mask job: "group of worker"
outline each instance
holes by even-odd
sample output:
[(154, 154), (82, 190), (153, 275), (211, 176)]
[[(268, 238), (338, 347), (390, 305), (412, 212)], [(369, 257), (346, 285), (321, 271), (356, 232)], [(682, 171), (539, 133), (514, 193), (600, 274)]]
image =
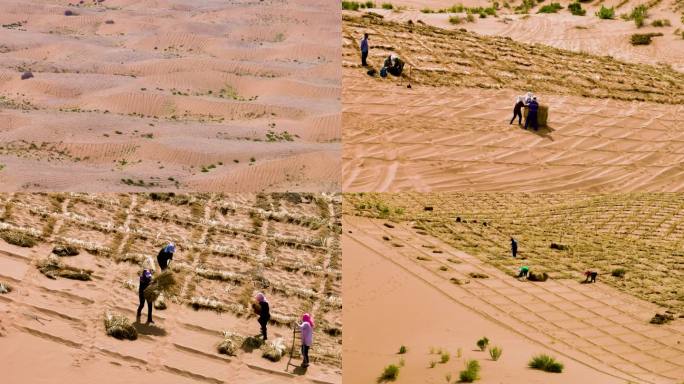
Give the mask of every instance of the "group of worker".
[(533, 92), (528, 92), (525, 96), (516, 96), (516, 101), (513, 112), (513, 116), (510, 121), (511, 125), (517, 116), (518, 120), (518, 124), (522, 126), (522, 121), (523, 115), (522, 111), (525, 107), (528, 113), (525, 120), (524, 129), (528, 129), (528, 127), (532, 127), (536, 132), (538, 129), (538, 114), (539, 104), (536, 96), (531, 93)]
[[(383, 63), (383, 67), (381, 68), (379, 73), (381, 77), (387, 77), (388, 73), (394, 76), (399, 76), (403, 73), (404, 63), (397, 54), (391, 54), (386, 57)], [(361, 59), (361, 64), (364, 68), (368, 66), (367, 60), (369, 52), (369, 34), (365, 33), (360, 43)]]
[[(598, 275), (598, 272), (592, 270), (584, 271), (585, 278), (584, 283), (595, 283)], [(530, 273), (530, 269), (529, 266), (524, 265), (519, 268), (518, 279), (527, 279)], [(511, 252), (513, 258), (517, 258), (518, 248), (518, 241), (511, 237)]]
[[(155, 268), (154, 263), (150, 257), (143, 264), (143, 269), (140, 275), (139, 290), (139, 305), (137, 311), (136, 322), (140, 322), (142, 311), (146, 302), (148, 307), (147, 325), (154, 324), (152, 317), (152, 311), (153, 303), (145, 299), (144, 290), (151, 284)], [(301, 348), (302, 362), (301, 366), (305, 368), (309, 366), (309, 351), (313, 342), (313, 335), (314, 323), (312, 315), (308, 313), (304, 313), (301, 318), (301, 322), (296, 322), (296, 325), (299, 330), (301, 337)], [(270, 306), (263, 292), (258, 292), (255, 297), (257, 320), (260, 326), (261, 336), (265, 342), (268, 338), (268, 332), (267, 327), (271, 318), (270, 311)], [(174, 255), (176, 248), (175, 243), (169, 242), (159, 252), (157, 258), (157, 262), (162, 272), (169, 267)]]

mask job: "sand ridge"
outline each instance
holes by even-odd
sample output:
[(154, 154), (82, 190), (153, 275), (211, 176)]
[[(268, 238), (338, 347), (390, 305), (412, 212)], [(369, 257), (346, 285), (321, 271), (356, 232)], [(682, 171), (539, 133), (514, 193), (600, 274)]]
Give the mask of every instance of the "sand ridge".
[[(0, 36), (0, 107), (0, 140), (8, 146), (25, 139), (28, 147), (0, 152), (5, 189), (93, 191), (154, 189), (220, 191), (289, 190), (332, 191), (339, 189), (340, 113), (339, 30), (332, 21), (339, 12), (329, 4), (291, 0), (246, 1), (229, 4), (222, 2), (163, 1), (144, 3), (117, 0), (69, 8), (60, 2), (37, 4), (16, 0), (2, 3)], [(241, 185), (245, 173), (265, 174), (266, 178)], [(43, 144), (56, 147), (53, 151), (37, 151), (31, 147)], [(31, 71), (35, 77), (21, 81), (22, 71)], [(42, 170), (35, 174), (24, 172), (28, 168)], [(59, 152), (64, 156), (54, 160), (53, 152)], [(78, 15), (65, 16), (67, 9)]]
[[(411, 228), (410, 222), (393, 224), (394, 228), (385, 227), (382, 220), (344, 216), (345, 236), (364, 246), (365, 251), (382, 256), (402, 268), (404, 274), (417, 277), (447, 298), (492, 321), (499, 323), (511, 332), (522, 334), (529, 340), (533, 340), (572, 360), (614, 377), (648, 383), (675, 383), (683, 374), (681, 339), (684, 335), (681, 324), (663, 327), (648, 324), (648, 316), (654, 309), (653, 305), (622, 294), (603, 284), (582, 285), (570, 280), (551, 280), (544, 283), (521, 282), (483, 263), (479, 259), (453, 249), (440, 241)], [(488, 279), (475, 279), (467, 275), (472, 272), (486, 273)], [(451, 283), (451, 278), (469, 282), (462, 285)], [(354, 329), (359, 326), (352, 321), (348, 321), (347, 326)], [(394, 335), (392, 339), (401, 344), (401, 335)], [(349, 312), (354, 309), (353, 304), (345, 307)], [(468, 324), (476, 330), (478, 325)], [(604, 376), (605, 383), (612, 380)], [(353, 295), (351, 302), (358, 301)]]

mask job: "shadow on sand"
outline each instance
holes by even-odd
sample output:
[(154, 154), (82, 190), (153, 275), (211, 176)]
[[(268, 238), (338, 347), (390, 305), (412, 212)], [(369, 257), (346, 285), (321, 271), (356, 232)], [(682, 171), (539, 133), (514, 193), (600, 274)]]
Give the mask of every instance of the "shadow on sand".
[(157, 336), (164, 336), (168, 334), (164, 329), (152, 324), (151, 325), (136, 322), (132, 324), (139, 334)]
[[(549, 126), (544, 126), (535, 131), (534, 129), (530, 128), (527, 129), (529, 132), (537, 135), (543, 138), (547, 139), (551, 141), (555, 141), (551, 135), (556, 130)], [(522, 126), (521, 129), (524, 129), (524, 126)]]

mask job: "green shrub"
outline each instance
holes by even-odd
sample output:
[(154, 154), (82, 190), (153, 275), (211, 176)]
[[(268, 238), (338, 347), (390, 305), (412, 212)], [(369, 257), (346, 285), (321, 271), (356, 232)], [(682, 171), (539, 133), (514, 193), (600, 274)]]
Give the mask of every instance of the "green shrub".
[(601, 19), (614, 19), (615, 15), (615, 11), (613, 7), (608, 8), (602, 5), (600, 10), (596, 12), (596, 15)]
[(478, 360), (468, 360), (466, 363), (466, 369), (460, 372), (459, 375), (460, 382), (471, 383), (479, 379), (479, 375), (480, 367)]
[(627, 272), (625, 268), (615, 268), (611, 273), (611, 275), (614, 277), (623, 278)]
[(537, 13), (557, 13), (560, 9), (564, 8), (558, 3), (553, 3), (542, 6)]
[(442, 351), (440, 355), (440, 363), (444, 364), (448, 362), (450, 359), (450, 353), (445, 351)]
[(556, 361), (554, 358), (544, 354), (540, 354), (532, 358), (528, 364), (529, 367), (533, 369), (544, 370), (542, 371), (557, 373), (561, 373), (564, 367), (562, 363)]
[(628, 18), (630, 20), (634, 20), (635, 24), (638, 28), (642, 27), (644, 25), (644, 21), (647, 16), (647, 9), (645, 5), (640, 5), (636, 7), (635, 7), (629, 15)]
[(655, 20), (650, 24), (654, 27), (668, 27), (672, 25), (668, 19), (662, 19), (660, 20)]
[(575, 2), (568, 5), (568, 10), (574, 15), (579, 16), (583, 16), (586, 14), (586, 10), (582, 9), (581, 5), (579, 2)]
[(479, 339), (476, 344), (481, 351), (484, 351), (487, 347), (489, 343), (489, 341), (487, 337), (482, 337), (484, 338)]
[(382, 3), (382, 7), (383, 9), (392, 10), (394, 8), (393, 4), (389, 3)]
[(502, 348), (498, 347), (499, 346), (495, 346), (489, 349), (490, 358), (491, 357), (493, 361), (497, 361), (500, 357), (502, 353)]
[(631, 37), (631, 44), (634, 45), (648, 45), (652, 42), (652, 37), (658, 36), (662, 36), (664, 34), (660, 33), (649, 33), (645, 34), (633, 34)]
[(350, 10), (357, 11), (360, 7), (361, 4), (355, 1), (342, 1), (342, 9), (346, 10)]
[(407, 347), (403, 345), (399, 348), (399, 354), (405, 354), (407, 351)]
[(366, 8), (370, 8), (368, 9), (376, 8), (376, 4), (372, 1), (367, 1), (364, 3), (365, 7)]
[(388, 381), (394, 381), (398, 378), (400, 368), (397, 365), (391, 364), (384, 368), (384, 370), (380, 376), (377, 380), (378, 383), (380, 383)]
[(449, 21), (450, 23), (455, 25), (463, 23), (464, 19), (462, 17), (454, 15), (449, 17)]

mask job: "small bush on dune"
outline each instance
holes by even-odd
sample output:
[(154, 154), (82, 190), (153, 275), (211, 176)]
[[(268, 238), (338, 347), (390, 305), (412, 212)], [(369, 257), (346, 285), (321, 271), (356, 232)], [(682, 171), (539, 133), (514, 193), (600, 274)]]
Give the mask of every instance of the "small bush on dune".
[(615, 268), (611, 273), (612, 276), (614, 277), (623, 278), (627, 272), (625, 268)]
[(652, 42), (652, 37), (658, 36), (662, 36), (664, 34), (660, 33), (649, 33), (645, 34), (635, 34), (631, 35), (631, 44), (634, 45), (648, 45)]
[(538, 13), (555, 13), (564, 8), (558, 3), (553, 3), (542, 6), (539, 10)]
[(654, 27), (667, 27), (671, 26), (671, 22), (670, 21), (666, 19), (661, 19), (663, 20), (655, 20), (650, 24)]
[(8, 229), (0, 231), (0, 237), (6, 242), (10, 244), (22, 247), (29, 248), (33, 247), (38, 243), (39, 239), (37, 237), (15, 230)]
[(125, 316), (118, 314), (105, 313), (105, 317), (104, 322), (106, 334), (115, 338), (120, 339), (136, 340), (138, 335), (136, 330)]
[(636, 7), (632, 10), (632, 11), (627, 17), (629, 20), (633, 20), (638, 28), (642, 27), (644, 25), (644, 21), (647, 16), (647, 9), (645, 5), (640, 5)]
[(404, 354), (408, 351), (407, 350), (406, 346), (402, 345), (400, 348), (398, 353), (400, 354)]
[(440, 355), (440, 363), (443, 364), (447, 363), (450, 359), (450, 353), (445, 351), (442, 351)]
[(564, 367), (563, 364), (557, 361), (552, 357), (544, 354), (540, 354), (532, 358), (528, 364), (529, 367), (533, 369), (544, 370), (542, 371), (557, 373), (561, 373)]
[(389, 3), (382, 3), (382, 8), (385, 9), (390, 10), (394, 8), (393, 4)]
[(600, 10), (596, 12), (596, 15), (601, 19), (614, 19), (615, 15), (615, 11), (613, 7), (608, 8), (602, 5)]
[(342, 9), (347, 10), (352, 10), (357, 11), (360, 7), (360, 3), (359, 3), (355, 1), (342, 1)]
[(6, 283), (0, 283), (0, 294), (6, 294), (11, 292), (12, 291), (12, 287)]
[(568, 9), (571, 13), (572, 14), (578, 16), (583, 16), (586, 14), (586, 10), (582, 9), (581, 5), (579, 2), (575, 2), (568, 5)]
[(79, 250), (76, 247), (68, 245), (58, 245), (53, 248), (52, 253), (58, 256), (64, 257), (67, 256), (75, 256), (79, 254)]
[(493, 361), (497, 361), (500, 357), (502, 353), (502, 348), (496, 346), (489, 349), (489, 354)]
[(465, 370), (461, 371), (459, 375), (460, 382), (471, 383), (479, 379), (480, 363), (476, 360), (468, 360), (466, 363)]
[(489, 339), (486, 337), (482, 337), (484, 338), (479, 339), (476, 344), (481, 351), (484, 351), (487, 347), (489, 343)]
[(464, 19), (462, 17), (458, 16), (451, 16), (450, 15), (449, 20), (450, 23), (455, 25), (463, 23)]
[(377, 381), (379, 383), (390, 381), (395, 381), (398, 377), (400, 368), (397, 365), (391, 364), (384, 368), (384, 369)]

